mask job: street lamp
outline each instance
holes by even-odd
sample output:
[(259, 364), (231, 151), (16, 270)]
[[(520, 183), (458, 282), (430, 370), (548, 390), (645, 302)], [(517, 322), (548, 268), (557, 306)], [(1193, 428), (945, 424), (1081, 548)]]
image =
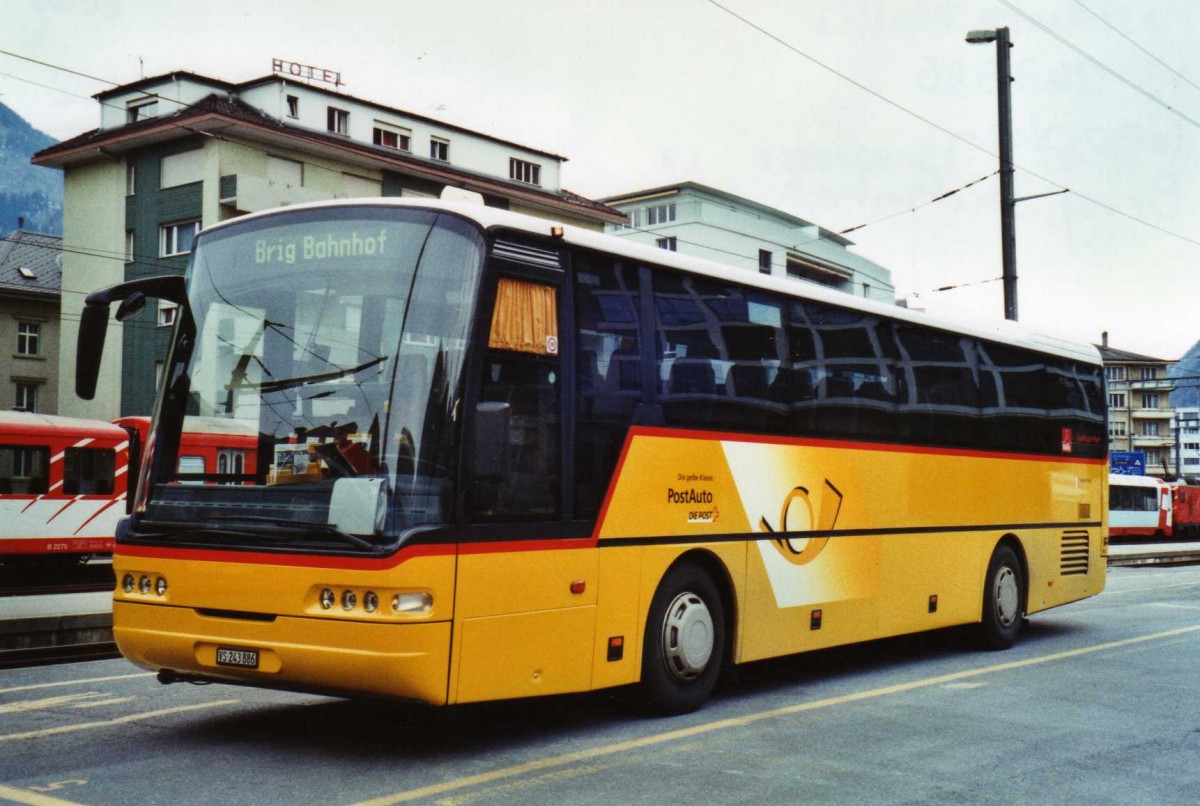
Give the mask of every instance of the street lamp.
[(966, 42), (976, 44), (996, 42), (997, 51), (997, 75), (999, 143), (1002, 271), (1005, 319), (1017, 320), (1015, 232), (1015, 206), (1013, 176), (1011, 101), (1010, 49), (1009, 28), (1004, 27), (993, 30), (975, 30), (967, 33)]

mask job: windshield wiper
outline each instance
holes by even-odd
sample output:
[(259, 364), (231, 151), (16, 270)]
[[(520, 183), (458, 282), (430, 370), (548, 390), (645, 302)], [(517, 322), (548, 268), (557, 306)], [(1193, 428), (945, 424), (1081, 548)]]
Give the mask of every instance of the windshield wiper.
[(314, 531), (320, 534), (336, 537), (356, 547), (376, 552), (383, 548), (367, 540), (346, 532), (331, 524), (315, 521), (294, 520), (264, 516), (236, 515), (212, 516), (211, 521), (235, 522), (251, 525), (262, 525), (274, 527), (280, 531), (291, 533), (305, 533)]

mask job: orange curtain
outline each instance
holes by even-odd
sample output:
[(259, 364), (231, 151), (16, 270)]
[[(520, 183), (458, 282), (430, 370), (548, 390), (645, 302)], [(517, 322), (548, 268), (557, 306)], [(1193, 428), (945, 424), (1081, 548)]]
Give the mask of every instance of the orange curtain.
[(558, 354), (556, 289), (550, 286), (502, 277), (499, 282), (489, 337), (489, 347), (543, 355)]

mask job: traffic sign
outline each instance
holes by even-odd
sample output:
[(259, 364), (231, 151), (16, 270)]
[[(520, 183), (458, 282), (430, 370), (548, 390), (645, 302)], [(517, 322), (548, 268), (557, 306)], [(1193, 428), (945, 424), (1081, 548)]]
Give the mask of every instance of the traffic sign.
[(1146, 453), (1142, 451), (1111, 451), (1109, 457), (1110, 473), (1117, 475), (1145, 476)]

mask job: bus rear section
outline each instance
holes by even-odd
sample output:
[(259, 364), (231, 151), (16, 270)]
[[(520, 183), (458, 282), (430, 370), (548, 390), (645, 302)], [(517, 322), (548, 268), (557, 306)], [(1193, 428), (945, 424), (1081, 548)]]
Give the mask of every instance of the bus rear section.
[(129, 437), (123, 429), (103, 421), (11, 411), (0, 413), (0, 559), (7, 565), (71, 565), (92, 556), (112, 553), (115, 526), (124, 513), (129, 460)]
[(1171, 487), (1159, 478), (1113, 474), (1109, 477), (1109, 535), (1114, 538), (1167, 538), (1173, 535), (1173, 499)]

